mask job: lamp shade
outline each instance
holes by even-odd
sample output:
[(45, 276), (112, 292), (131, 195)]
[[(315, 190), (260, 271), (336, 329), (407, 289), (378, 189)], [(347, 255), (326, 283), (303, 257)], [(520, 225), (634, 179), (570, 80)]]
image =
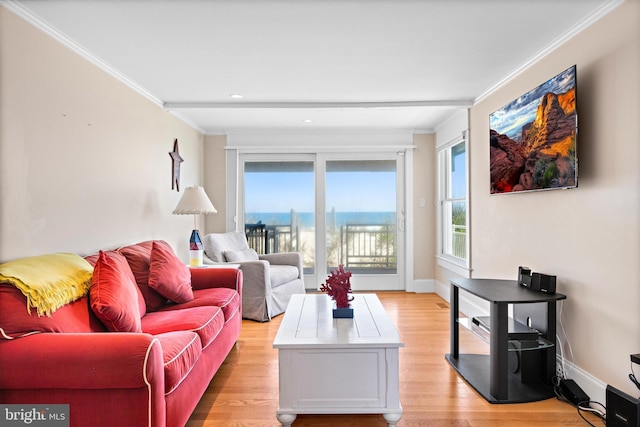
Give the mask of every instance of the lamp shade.
[(217, 211), (213, 205), (202, 187), (196, 186), (185, 188), (184, 193), (175, 209), (174, 209), (173, 214), (206, 214), (217, 213)]

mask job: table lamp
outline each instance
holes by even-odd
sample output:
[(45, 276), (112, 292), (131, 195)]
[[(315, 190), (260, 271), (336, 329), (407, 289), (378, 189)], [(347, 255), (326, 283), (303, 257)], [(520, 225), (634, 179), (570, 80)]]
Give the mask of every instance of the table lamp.
[(173, 214), (194, 214), (194, 227), (190, 239), (190, 260), (189, 265), (195, 267), (203, 266), (203, 245), (197, 228), (196, 217), (197, 214), (207, 214), (216, 213), (217, 211), (209, 199), (203, 188), (198, 186), (193, 186), (185, 189), (184, 193), (177, 206), (174, 210)]

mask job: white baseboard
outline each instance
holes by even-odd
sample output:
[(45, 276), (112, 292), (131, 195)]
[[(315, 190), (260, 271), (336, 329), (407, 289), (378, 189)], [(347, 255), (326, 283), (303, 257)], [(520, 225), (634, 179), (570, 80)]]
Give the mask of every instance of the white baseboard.
[(417, 293), (433, 293), (435, 290), (435, 279), (422, 279), (418, 280), (413, 280), (413, 291)]

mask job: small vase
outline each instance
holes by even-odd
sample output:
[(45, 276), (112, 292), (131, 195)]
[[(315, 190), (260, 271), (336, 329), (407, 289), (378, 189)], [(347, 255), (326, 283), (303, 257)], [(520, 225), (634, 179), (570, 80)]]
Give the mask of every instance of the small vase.
[(353, 308), (349, 307), (344, 307), (346, 308), (334, 308), (333, 311), (333, 318), (353, 318), (354, 312)]

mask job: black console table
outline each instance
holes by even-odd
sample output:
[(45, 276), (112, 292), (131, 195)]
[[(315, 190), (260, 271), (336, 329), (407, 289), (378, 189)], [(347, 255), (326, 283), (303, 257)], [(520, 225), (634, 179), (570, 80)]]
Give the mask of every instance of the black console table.
[[(450, 313), (451, 343), (451, 353), (445, 356), (448, 361), (465, 380), (490, 403), (518, 403), (542, 400), (555, 396), (551, 380), (555, 374), (556, 358), (556, 302), (567, 297), (559, 293), (549, 294), (531, 290), (521, 286), (514, 280), (472, 279), (452, 279), (451, 284)], [(489, 355), (467, 354), (459, 354), (459, 288), (480, 298), (490, 302), (489, 332)], [(509, 372), (509, 350), (523, 353), (529, 351), (540, 352), (537, 379), (524, 381)], [(511, 339), (508, 328), (510, 321), (508, 311), (510, 303), (514, 305), (514, 317), (525, 316), (521, 321), (537, 331), (537, 339), (526, 343)]]

